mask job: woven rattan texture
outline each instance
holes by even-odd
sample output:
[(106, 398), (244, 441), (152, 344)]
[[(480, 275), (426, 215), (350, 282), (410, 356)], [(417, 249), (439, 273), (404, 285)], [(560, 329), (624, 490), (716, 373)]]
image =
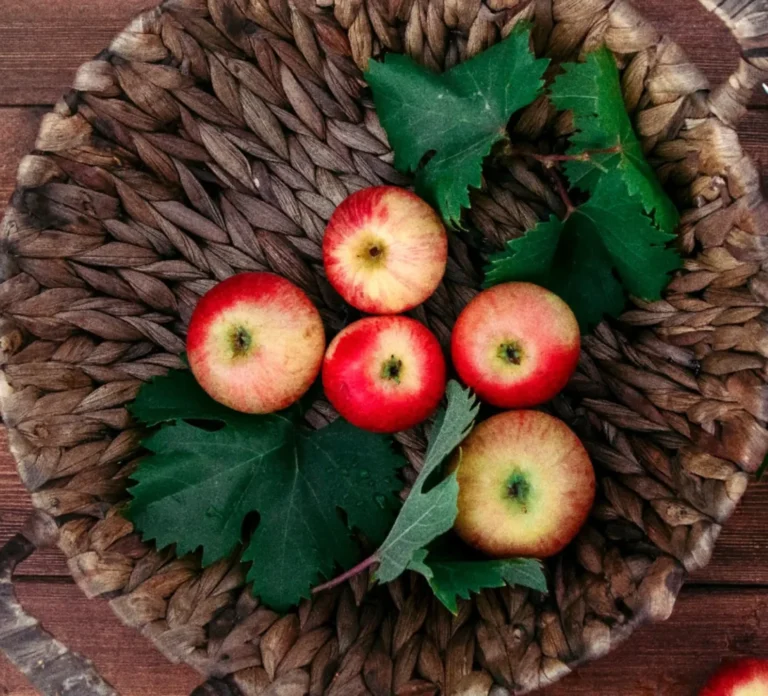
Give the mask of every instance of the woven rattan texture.
[[(138, 19), (98, 59), (81, 67), (73, 92), (44, 119), (35, 152), (22, 161), (15, 195), (2, 229), (6, 253), (0, 287), (3, 414), (22, 477), (37, 507), (60, 521), (60, 544), (79, 585), (90, 596), (105, 595), (121, 618), (152, 639), (169, 658), (187, 662), (247, 695), (488, 694), (522, 693), (559, 679), (577, 663), (605, 653), (641, 622), (667, 618), (686, 572), (707, 564), (716, 538), (768, 448), (767, 397), (768, 210), (759, 193), (757, 169), (741, 151), (734, 127), (765, 61), (744, 62), (730, 83), (710, 96), (702, 74), (627, 3), (604, 0), (317, 0), (173, 0)], [(280, 617), (251, 597), (236, 557), (201, 571), (195, 558), (178, 558), (144, 545), (120, 511), (141, 448), (126, 407), (143, 382), (178, 365), (187, 321), (198, 298), (216, 282), (242, 270), (271, 270), (296, 282), (316, 301), (330, 330), (344, 326), (347, 312), (322, 275), (321, 242), (325, 221), (345, 195), (368, 185), (409, 182), (391, 168), (392, 156), (360, 74), (370, 57), (388, 50), (408, 53), (429, 67), (443, 70), (499, 41), (519, 21), (535, 19), (535, 48), (557, 60), (572, 59), (605, 40), (621, 64), (626, 102), (654, 166), (683, 213), (678, 242), (687, 260), (661, 302), (636, 305), (586, 338), (579, 371), (552, 409), (580, 432), (598, 469), (599, 495), (592, 517), (574, 544), (551, 564), (551, 591), (548, 598), (515, 589), (486, 592), (451, 616), (414, 576), (368, 592), (365, 575)], [(479, 245), (454, 235), (445, 283), (415, 314), (446, 343), (454, 317), (478, 290), (482, 257), (561, 206), (540, 166), (521, 157), (490, 169), (466, 222), (486, 239)], [(514, 137), (544, 149), (569, 132), (569, 124), (540, 99), (512, 123)], [(398, 435), (415, 473), (424, 448), (422, 431)], [(318, 426), (334, 415), (320, 403), (310, 416)]]

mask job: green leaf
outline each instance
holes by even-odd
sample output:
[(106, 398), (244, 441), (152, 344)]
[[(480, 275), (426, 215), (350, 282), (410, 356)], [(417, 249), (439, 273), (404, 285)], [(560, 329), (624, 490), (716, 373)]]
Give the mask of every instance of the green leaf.
[(155, 377), (141, 388), (134, 402), (129, 405), (129, 410), (136, 419), (149, 426), (153, 426), (163, 422), (179, 419), (179, 413), (184, 413), (186, 418), (194, 418), (204, 420), (224, 421), (235, 412), (211, 399), (187, 370), (172, 370), (163, 376)]
[(508, 585), (526, 587), (542, 592), (547, 592), (547, 584), (541, 562), (535, 559), (519, 558), (500, 560), (432, 560), (428, 557), (417, 566), (410, 568), (425, 575), (433, 592), (446, 608), (454, 614), (458, 612), (457, 598), (470, 599), (470, 593), (477, 593), (484, 589), (499, 588)]
[[(295, 412), (255, 416), (240, 414), (214, 404), (194, 389), (192, 373), (184, 371), (144, 386), (134, 407), (134, 413), (148, 422), (166, 422), (143, 443), (153, 454), (141, 462), (133, 477), (137, 484), (130, 489), (133, 500), (127, 513), (146, 540), (155, 540), (160, 549), (174, 543), (179, 556), (201, 548), (205, 566), (231, 554), (241, 544), (245, 522), (258, 512), (258, 525), (247, 543), (243, 560), (253, 562), (248, 574), (255, 594), (276, 610), (284, 610), (310, 594), (311, 586), (332, 575), (337, 563), (348, 569), (362, 556), (352, 530), (360, 530), (374, 546), (380, 543), (390, 528), (397, 505), (396, 493), (401, 486), (395, 474), (406, 462), (392, 451), (391, 438), (367, 433), (341, 420), (317, 432), (296, 424)], [(217, 422), (219, 429), (202, 428), (200, 420)]]
[(614, 175), (601, 178), (591, 198), (564, 221), (552, 217), (520, 238), (507, 242), (505, 249), (491, 257), (485, 278), (486, 287), (509, 281), (531, 281), (548, 288), (567, 302), (576, 316), (583, 332), (600, 322), (605, 314), (617, 316), (626, 304), (624, 287), (629, 293), (647, 300), (657, 300), (669, 280), (669, 273), (681, 266), (680, 254), (667, 246), (675, 237), (657, 229), (645, 213), (641, 201), (630, 195), (621, 177)]
[(430, 436), (424, 464), (390, 532), (376, 554), (379, 564), (375, 578), (382, 583), (392, 581), (409, 567), (419, 567), (425, 557), (424, 548), (433, 540), (453, 527), (457, 512), (458, 483), (455, 472), (430, 489), (426, 490), (427, 481), (443, 462), (460, 444), (468, 434), (479, 410), (475, 397), (456, 382), (450, 381), (447, 388), (448, 406), (438, 414)]
[(377, 112), (395, 153), (395, 167), (403, 172), (416, 171), (426, 154), (436, 153), (416, 175), (416, 192), (436, 206), (446, 223), (458, 224), (462, 209), (470, 206), (468, 187), (481, 187), (483, 161), (495, 143), (506, 137), (506, 126), (512, 114), (530, 103), (540, 94), (543, 84), (542, 78), (549, 61), (535, 58), (530, 49), (530, 34), (527, 27), (519, 26), (504, 40), (473, 58), (440, 75), (423, 68), (407, 56), (389, 53), (382, 62), (370, 61), (365, 77), (372, 90)]
[(570, 154), (579, 154), (589, 151), (619, 147), (619, 152), (592, 155), (588, 161), (572, 161), (566, 163), (565, 170), (572, 186), (593, 192), (604, 176), (621, 176), (631, 196), (639, 198), (646, 213), (651, 215), (657, 226), (665, 232), (672, 232), (680, 219), (676, 208), (665, 192), (645, 157), (641, 144), (635, 134), (623, 100), (618, 69), (611, 53), (605, 46), (587, 56), (586, 62), (563, 64), (564, 73), (556, 78), (551, 88), (551, 100), (558, 109), (572, 110), (577, 131), (571, 138)]

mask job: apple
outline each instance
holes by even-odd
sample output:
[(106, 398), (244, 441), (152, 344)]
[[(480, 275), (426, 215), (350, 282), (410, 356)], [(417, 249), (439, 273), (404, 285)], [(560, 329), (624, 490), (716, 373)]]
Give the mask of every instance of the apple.
[(319, 312), (304, 292), (286, 279), (270, 273), (243, 273), (231, 277), (216, 285), (199, 300), (190, 321), (186, 345), (190, 368), (202, 388), (215, 400), (237, 411), (256, 414), (265, 414), (286, 408), (300, 398), (310, 387), (320, 371), (325, 347), (325, 333)]
[(699, 696), (768, 696), (768, 659), (741, 658), (736, 660), (725, 662), (709, 680), (701, 692)]
[(538, 405), (550, 399), (563, 389), (576, 368), (580, 351), (580, 335), (578, 323), (572, 311), (565, 302), (549, 290), (530, 283), (512, 282), (493, 287), (480, 293), (466, 306), (457, 319), (451, 338), (451, 354), (457, 373), (467, 386), (471, 387), (483, 401), (502, 408), (523, 408)]
[(326, 396), (342, 417), (359, 428), (378, 433), (391, 433), (407, 429), (427, 419), (436, 409), (444, 394), (446, 383), (446, 363), (437, 338), (422, 323), (404, 316), (380, 316), (364, 318), (346, 327), (330, 343), (323, 365), (322, 378)]
[(582, 443), (566, 424), (554, 417), (538, 411), (522, 410), (500, 413), (477, 425), (454, 455), (450, 465), (450, 471), (456, 471), (459, 485), (458, 508), (455, 531), (469, 545), (491, 556), (502, 558), (515, 556), (548, 557), (560, 552), (574, 537), (586, 520), (595, 497), (595, 474), (588, 455)]
[(345, 301), (361, 311), (371, 314), (397, 314), (416, 307), (432, 295), (440, 283), (446, 270), (448, 243), (445, 229), (438, 215), (426, 202), (407, 190), (392, 186), (378, 186), (360, 190), (347, 197), (335, 210), (326, 229), (323, 244), (324, 265), (328, 280)]

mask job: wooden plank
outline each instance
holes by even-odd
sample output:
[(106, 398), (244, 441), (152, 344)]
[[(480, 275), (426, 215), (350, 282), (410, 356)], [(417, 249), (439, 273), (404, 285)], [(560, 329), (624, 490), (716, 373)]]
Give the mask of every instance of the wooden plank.
[(683, 589), (672, 616), (666, 623), (645, 626), (633, 633), (629, 640), (605, 658), (586, 664), (559, 683), (540, 692), (543, 696), (694, 696), (722, 659), (749, 656), (765, 657), (765, 646), (768, 639), (768, 623), (761, 620), (768, 605), (768, 593), (764, 590)]
[[(19, 531), (32, 510), (30, 496), (18, 477), (13, 460), (7, 448), (6, 428), (0, 428), (0, 546)], [(57, 548), (38, 550), (18, 567), (17, 575), (69, 578), (69, 572), (64, 554)]]
[[(153, 0), (4, 0), (0, 26), (0, 105), (53, 104), (70, 83), (77, 67), (105, 48), (115, 34), (123, 28), (133, 15), (156, 4)], [(725, 79), (737, 64), (738, 48), (725, 27), (715, 18), (704, 11), (696, 0), (679, 0), (673, 3), (656, 0), (636, 0), (635, 4), (650, 21), (679, 43), (715, 84)], [(768, 96), (760, 94), (755, 97), (754, 103), (768, 105)]]
[(739, 125), (740, 140), (744, 148), (757, 162), (764, 174), (768, 174), (768, 109), (756, 108), (748, 111), (745, 117)]
[[(768, 606), (768, 591), (762, 589), (744, 590), (685, 588), (669, 621), (640, 628), (627, 642), (605, 658), (583, 666), (560, 683), (539, 693), (544, 696), (692, 696), (721, 659), (764, 654), (768, 635), (768, 623), (760, 620)], [(35, 582), (25, 582), (18, 585), (18, 592), (25, 607), (68, 646), (88, 656), (122, 696), (187, 696), (200, 678), (189, 668), (170, 664), (138, 633), (121, 625), (104, 601), (85, 599), (74, 586)], [(11, 667), (0, 659), (0, 692), (17, 696), (34, 696), (34, 692)]]
[(22, 108), (0, 108), (0, 211), (3, 211), (15, 187), (16, 173), (20, 159), (27, 153), (33, 150), (36, 137), (41, 119), (48, 109), (44, 107)]
[[(641, 629), (625, 646), (603, 660), (587, 665), (559, 685), (541, 693), (547, 696), (581, 695), (691, 696), (721, 657), (760, 653), (767, 633), (758, 618), (768, 599), (763, 589), (736, 588), (730, 591), (686, 586), (669, 623)], [(135, 12), (154, 3), (150, 0), (1, 0), (0, 27), (0, 104), (53, 103), (68, 86), (77, 66), (100, 50)], [(102, 600), (87, 601), (75, 586), (52, 578), (47, 582), (29, 580), (19, 583), (22, 600), (59, 638), (91, 657), (123, 696), (186, 696), (199, 678), (187, 668), (169, 665), (139, 634), (121, 625)], [(752, 485), (740, 509), (726, 527), (711, 564), (693, 578), (694, 583), (768, 583), (768, 535), (765, 522), (768, 506), (768, 484)], [(714, 82), (724, 79), (736, 63), (737, 49), (724, 29), (697, 7), (697, 0), (636, 0), (636, 4), (653, 22), (681, 44)], [(44, 110), (0, 109), (0, 209), (12, 190), (18, 158), (32, 148), (37, 121)], [(29, 501), (7, 456), (0, 459), (0, 543), (11, 534), (29, 511)], [(742, 141), (751, 153), (768, 165), (768, 112), (752, 112), (744, 122)], [(19, 569), (25, 576), (67, 573), (59, 552), (38, 553)], [(33, 696), (33, 690), (0, 658), (0, 695)], [(762, 95), (754, 103), (768, 104)]]
[(155, 0), (29, 0), (3, 0), (0, 21), (0, 105), (54, 104), (71, 83), (78, 66), (89, 60), (109, 45), (113, 36), (123, 28), (134, 15), (157, 4)]
[[(74, 585), (33, 582), (17, 583), (17, 593), (22, 604), (29, 613), (41, 620), (44, 626), (68, 647), (92, 659), (103, 677), (113, 685), (121, 696), (186, 696), (202, 681), (202, 677), (187, 666), (170, 664), (154, 647), (150, 642), (133, 629), (123, 626), (113, 613), (105, 600), (87, 600)], [(26, 680), (0, 654), (0, 693), (9, 696), (36, 696), (35, 692)]]
[(731, 518), (726, 524), (716, 545), (711, 562), (703, 569), (694, 573), (689, 580), (689, 584), (743, 584), (768, 585), (768, 481), (764, 480), (750, 485), (739, 506)]
[[(692, 62), (698, 66), (714, 86), (725, 80), (737, 68), (739, 56), (739, 47), (725, 26), (715, 16), (708, 13), (702, 8), (699, 0), (677, 0), (673, 2), (662, 0), (634, 0), (634, 4), (651, 23), (683, 48)], [(753, 96), (752, 105), (768, 106), (768, 96), (760, 90)]]

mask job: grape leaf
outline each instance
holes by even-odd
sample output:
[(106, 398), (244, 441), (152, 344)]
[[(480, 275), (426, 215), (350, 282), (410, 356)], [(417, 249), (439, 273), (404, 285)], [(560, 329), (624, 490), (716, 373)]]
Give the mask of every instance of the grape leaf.
[(132, 477), (137, 483), (129, 489), (133, 498), (127, 513), (145, 540), (155, 540), (160, 549), (174, 543), (179, 556), (202, 548), (203, 566), (232, 554), (242, 541), (246, 517), (258, 512), (258, 525), (247, 542), (243, 560), (252, 564), (247, 577), (253, 582), (253, 592), (274, 609), (283, 610), (307, 596), (320, 577), (330, 577), (337, 563), (346, 568), (354, 564), (362, 555), (352, 530), (359, 530), (376, 546), (389, 531), (397, 504), (396, 493), (401, 486), (395, 474), (406, 462), (392, 451), (390, 438), (365, 432), (340, 419), (316, 432), (300, 425), (298, 409), (262, 416), (243, 415), (216, 404), (199, 388), (188, 370), (145, 384), (133, 407), (134, 416), (147, 423), (165, 423), (143, 442), (152, 455), (143, 460)]
[(186, 417), (204, 420), (224, 421), (234, 413), (231, 409), (215, 401), (206, 394), (188, 370), (170, 370), (166, 375), (155, 377), (151, 382), (142, 386), (133, 403), (127, 407), (136, 419), (149, 426), (179, 419), (180, 408), (191, 415)]
[(450, 611), (455, 615), (458, 611), (457, 597), (468, 600), (471, 593), (477, 593), (484, 589), (497, 588), (507, 585), (514, 585), (526, 587), (542, 592), (547, 592), (547, 584), (541, 562), (535, 559), (517, 558), (498, 560), (457, 560), (437, 558), (433, 560), (426, 555), (410, 568), (424, 575), (437, 599)]
[(564, 73), (557, 77), (551, 87), (551, 100), (559, 110), (573, 110), (574, 124), (577, 132), (571, 136), (570, 154), (618, 147), (619, 151), (611, 153), (594, 153), (585, 161), (571, 161), (564, 164), (571, 186), (594, 192), (604, 176), (621, 176), (630, 195), (639, 198), (646, 213), (652, 217), (658, 227), (665, 232), (672, 232), (680, 219), (676, 208), (665, 192), (645, 157), (641, 144), (635, 134), (623, 100), (618, 69), (611, 53), (605, 46), (588, 55), (585, 62), (563, 64)]
[(644, 212), (642, 202), (630, 195), (622, 178), (613, 174), (601, 178), (589, 200), (562, 221), (554, 217), (541, 223), (520, 238), (508, 241), (504, 250), (492, 256), (484, 278), (486, 288), (507, 281), (531, 281), (548, 288), (560, 296), (573, 310), (583, 332), (600, 322), (604, 314), (617, 316), (625, 305), (624, 287), (631, 294), (647, 300), (657, 300), (669, 280), (668, 273), (680, 267), (681, 261), (678, 252), (666, 246), (675, 237), (656, 228)]
[(436, 153), (416, 175), (416, 192), (436, 206), (447, 224), (458, 224), (462, 209), (470, 206), (468, 187), (481, 187), (483, 161), (495, 143), (506, 137), (506, 126), (512, 114), (531, 103), (540, 93), (543, 85), (542, 77), (549, 61), (536, 58), (530, 50), (530, 33), (527, 27), (517, 26), (506, 39), (471, 59), (441, 74), (432, 73), (404, 55), (388, 54), (382, 62), (370, 61), (365, 77), (372, 90), (377, 113), (395, 152), (395, 167), (402, 172), (416, 171), (426, 154)]
[(424, 548), (437, 537), (451, 529), (457, 514), (458, 483), (455, 472), (430, 489), (425, 490), (428, 479), (467, 436), (478, 413), (479, 406), (471, 392), (452, 380), (447, 387), (447, 407), (438, 414), (431, 432), (423, 466), (387, 537), (375, 554), (379, 563), (375, 578), (382, 583), (392, 581), (413, 564), (418, 566), (425, 556)]

